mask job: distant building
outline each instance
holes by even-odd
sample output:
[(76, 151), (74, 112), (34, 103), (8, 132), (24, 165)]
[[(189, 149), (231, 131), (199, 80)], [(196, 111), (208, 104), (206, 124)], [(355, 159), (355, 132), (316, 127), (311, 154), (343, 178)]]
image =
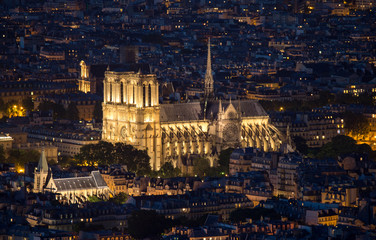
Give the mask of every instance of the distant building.
[(7, 150), (12, 148), (13, 139), (9, 134), (1, 133), (0, 134), (0, 147), (1, 145), (4, 150)]
[(306, 140), (308, 147), (320, 147), (329, 142), (336, 136), (345, 134), (344, 124), (344, 120), (339, 117), (338, 115), (329, 113), (314, 112), (300, 113), (290, 113), (280, 113), (272, 114), (271, 118), (274, 125), (282, 132), (287, 133), (288, 130), (291, 137), (301, 137)]
[(51, 192), (56, 194), (56, 199), (69, 204), (76, 203), (82, 203), (86, 201), (90, 196), (96, 196), (103, 199), (109, 199), (110, 190), (99, 172), (100, 171), (92, 171), (90, 175), (86, 177), (62, 178), (58, 179), (54, 179), (51, 171), (48, 166), (47, 160), (45, 156), (45, 152), (43, 150), (37, 167), (34, 172), (34, 192)]
[(134, 187), (133, 186), (135, 175), (136, 174), (128, 172), (122, 167), (116, 168), (112, 168), (108, 168), (101, 171), (101, 174), (104, 180), (110, 189), (114, 194), (123, 193), (129, 194), (128, 188)]
[(329, 209), (327, 210), (307, 210), (306, 213), (306, 223), (309, 225), (318, 225), (335, 226), (337, 225), (338, 217), (338, 210), (336, 209)]
[(69, 129), (65, 126), (44, 127), (38, 126), (31, 126), (26, 129), (29, 139), (34, 142), (42, 142), (51, 143), (58, 148), (58, 156), (74, 156), (79, 153), (82, 146), (89, 144), (97, 144), (100, 140), (100, 136), (98, 131), (91, 130)]

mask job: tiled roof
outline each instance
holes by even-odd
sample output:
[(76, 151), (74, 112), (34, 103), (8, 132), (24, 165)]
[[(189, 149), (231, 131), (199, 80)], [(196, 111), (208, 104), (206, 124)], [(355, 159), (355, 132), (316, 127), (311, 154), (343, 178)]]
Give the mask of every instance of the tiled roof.
[[(165, 104), (160, 104), (160, 118), (161, 122), (187, 121), (204, 120), (204, 114), (205, 104), (201, 102), (193, 102), (189, 103)], [(234, 101), (231, 103), (237, 111), (240, 111), (242, 117), (248, 117), (267, 116), (267, 114), (260, 104), (256, 101), (252, 100), (242, 100), (238, 101)], [(216, 118), (218, 114), (219, 110), (219, 101), (207, 102), (206, 118)], [(222, 101), (222, 106), (225, 111), (230, 104), (229, 101)]]
[(99, 171), (93, 171), (90, 176), (85, 177), (65, 178), (58, 179), (54, 179), (55, 184), (58, 191), (68, 191), (72, 190), (85, 189), (98, 188), (107, 187), (107, 185), (103, 179)]

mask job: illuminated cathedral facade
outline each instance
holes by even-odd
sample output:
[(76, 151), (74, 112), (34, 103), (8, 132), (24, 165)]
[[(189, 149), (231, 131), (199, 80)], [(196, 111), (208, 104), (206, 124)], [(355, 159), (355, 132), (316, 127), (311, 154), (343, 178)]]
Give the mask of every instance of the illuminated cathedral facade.
[(278, 151), (281, 147), (283, 138), (279, 131), (271, 124), (268, 115), (257, 101), (249, 100), (222, 101), (214, 99), (214, 84), (211, 67), (210, 40), (208, 46), (207, 69), (204, 83), (205, 87), (204, 100), (196, 102), (169, 104), (159, 104), (159, 86), (155, 75), (145, 65), (137, 64), (126, 69), (109, 70), (105, 72), (104, 85), (103, 122), (102, 140), (112, 142), (124, 142), (147, 151), (151, 159), (151, 167), (157, 171), (164, 162), (170, 161), (177, 167), (183, 167), (189, 164), (190, 159), (199, 156), (207, 157), (213, 167), (220, 151), (230, 147), (256, 147), (266, 151)]

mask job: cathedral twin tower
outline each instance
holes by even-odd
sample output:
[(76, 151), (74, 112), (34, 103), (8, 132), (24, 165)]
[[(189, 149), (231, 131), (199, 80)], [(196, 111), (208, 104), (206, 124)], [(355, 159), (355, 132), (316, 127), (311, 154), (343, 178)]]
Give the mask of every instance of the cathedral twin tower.
[(170, 104), (159, 104), (159, 85), (155, 75), (150, 72), (150, 68), (146, 65), (138, 64), (127, 65), (120, 69), (109, 70), (105, 72), (104, 86), (103, 123), (102, 140), (110, 142), (124, 142), (132, 145), (139, 149), (146, 150), (150, 157), (152, 169), (158, 170), (164, 162), (171, 161), (174, 165), (188, 171), (187, 167), (196, 156), (205, 156), (211, 161), (211, 165), (215, 165), (215, 158), (220, 151), (229, 147), (243, 147), (250, 146), (260, 148), (264, 150), (278, 150), (281, 145), (281, 135), (275, 127), (269, 124), (269, 117), (257, 102), (249, 100), (239, 100), (235, 103), (230, 102), (214, 101), (214, 83), (211, 66), (210, 39), (208, 45), (207, 68), (205, 76), (205, 102), (197, 102)]

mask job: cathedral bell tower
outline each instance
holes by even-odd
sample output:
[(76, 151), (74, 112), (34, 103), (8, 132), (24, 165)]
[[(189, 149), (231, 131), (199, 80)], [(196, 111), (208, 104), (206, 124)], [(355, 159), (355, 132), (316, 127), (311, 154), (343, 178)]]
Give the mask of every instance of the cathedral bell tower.
[(148, 68), (144, 65), (136, 64), (129, 69), (114, 71), (109, 70), (105, 72), (104, 87), (103, 118), (103, 123), (102, 140), (110, 142), (124, 142), (142, 150), (147, 150), (150, 160), (151, 168), (158, 170), (160, 167), (161, 146), (159, 94), (158, 89), (158, 82), (155, 74), (146, 73)]
[(37, 193), (39, 192), (43, 192), (44, 188), (46, 184), (49, 171), (48, 165), (45, 154), (45, 150), (43, 149), (39, 160), (37, 168), (35, 168), (34, 173), (34, 186), (33, 191)]
[(80, 62), (81, 72), (81, 76), (78, 82), (79, 91), (84, 92), (84, 93), (91, 92), (90, 85), (89, 76), (89, 72), (90, 66), (87, 66), (85, 62), (83, 61)]

